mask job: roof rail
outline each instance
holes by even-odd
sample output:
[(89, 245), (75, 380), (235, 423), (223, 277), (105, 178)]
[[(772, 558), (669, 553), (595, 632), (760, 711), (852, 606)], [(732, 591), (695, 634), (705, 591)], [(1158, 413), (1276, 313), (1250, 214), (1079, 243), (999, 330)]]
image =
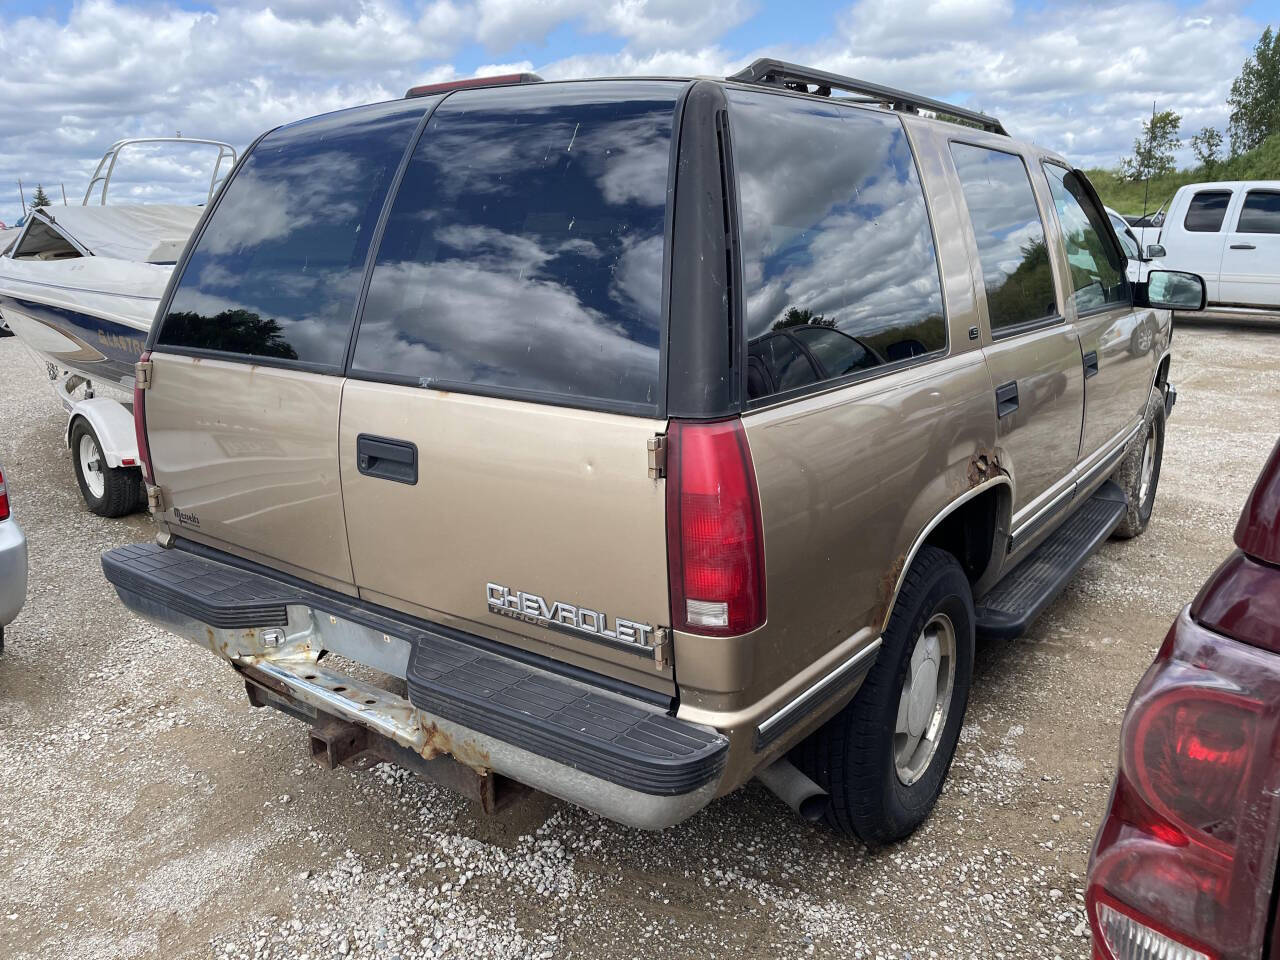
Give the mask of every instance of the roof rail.
[[(778, 85), (803, 92), (829, 97), (833, 89), (866, 95), (876, 102), (888, 104), (894, 110), (917, 114), (922, 108), (939, 114), (941, 119), (954, 119), (992, 133), (1009, 136), (999, 120), (986, 114), (878, 84), (815, 69), (770, 58), (760, 58), (742, 70), (726, 78), (731, 81), (755, 84)], [(810, 85), (818, 87), (813, 91), (807, 90)]]
[(405, 95), (406, 99), (451, 91), (459, 89), (500, 86), (542, 82), (542, 78), (535, 73), (523, 72), (523, 73), (475, 77), (415, 86), (408, 89)]

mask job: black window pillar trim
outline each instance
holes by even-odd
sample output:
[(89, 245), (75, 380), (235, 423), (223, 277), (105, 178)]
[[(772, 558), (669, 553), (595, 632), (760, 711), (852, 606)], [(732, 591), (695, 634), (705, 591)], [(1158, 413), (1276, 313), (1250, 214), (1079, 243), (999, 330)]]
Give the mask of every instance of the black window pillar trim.
[(721, 418), (740, 411), (744, 394), (741, 355), (741, 293), (736, 278), (741, 276), (737, 245), (737, 204), (732, 179), (727, 103), (722, 87), (717, 82), (701, 80), (690, 85), (685, 98), (678, 133), (678, 152), (670, 258), (666, 362), (666, 415), (694, 420)]

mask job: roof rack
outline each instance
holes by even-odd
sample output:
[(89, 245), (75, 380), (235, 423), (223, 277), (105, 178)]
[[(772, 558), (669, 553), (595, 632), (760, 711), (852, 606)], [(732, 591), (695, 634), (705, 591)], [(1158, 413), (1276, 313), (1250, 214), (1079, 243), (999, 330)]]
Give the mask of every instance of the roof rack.
[[(887, 104), (894, 110), (916, 114), (922, 109), (938, 113), (941, 119), (954, 119), (992, 133), (1009, 136), (999, 120), (986, 114), (867, 81), (856, 79), (770, 58), (761, 58), (737, 73), (725, 78), (731, 81), (755, 84), (778, 85), (802, 92), (829, 97), (833, 89), (866, 95), (874, 102)], [(818, 89), (811, 91), (807, 88), (812, 85)]]

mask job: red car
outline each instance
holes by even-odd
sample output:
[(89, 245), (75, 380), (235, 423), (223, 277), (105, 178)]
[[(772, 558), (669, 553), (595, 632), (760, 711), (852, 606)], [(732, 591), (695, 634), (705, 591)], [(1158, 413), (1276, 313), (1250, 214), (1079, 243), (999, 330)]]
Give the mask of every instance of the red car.
[(1278, 441), (1246, 504), (1233, 536), (1237, 547), (1177, 618), (1154, 661), (1135, 690), (1122, 725), (1120, 763), (1110, 802), (1091, 856), (1086, 900), (1096, 960), (1187, 960), (1280, 957), (1280, 925), (1277, 921), (1277, 872), (1280, 825), (1280, 445)]

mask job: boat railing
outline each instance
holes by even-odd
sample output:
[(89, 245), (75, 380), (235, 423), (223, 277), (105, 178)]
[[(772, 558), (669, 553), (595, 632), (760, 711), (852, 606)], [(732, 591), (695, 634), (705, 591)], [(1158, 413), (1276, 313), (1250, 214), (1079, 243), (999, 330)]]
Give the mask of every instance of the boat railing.
[[(96, 188), (100, 184), (100, 204), (106, 206), (109, 186), (120, 154), (126, 147), (154, 143), (167, 143), (187, 145), (205, 145), (218, 148), (218, 154), (212, 170), (206, 202), (212, 199), (219, 185), (226, 179), (235, 163), (237, 156), (235, 148), (228, 143), (206, 139), (179, 137), (125, 138), (111, 145), (101, 159), (87, 188), (82, 204), (88, 206)], [(224, 161), (228, 161), (224, 170)]]

